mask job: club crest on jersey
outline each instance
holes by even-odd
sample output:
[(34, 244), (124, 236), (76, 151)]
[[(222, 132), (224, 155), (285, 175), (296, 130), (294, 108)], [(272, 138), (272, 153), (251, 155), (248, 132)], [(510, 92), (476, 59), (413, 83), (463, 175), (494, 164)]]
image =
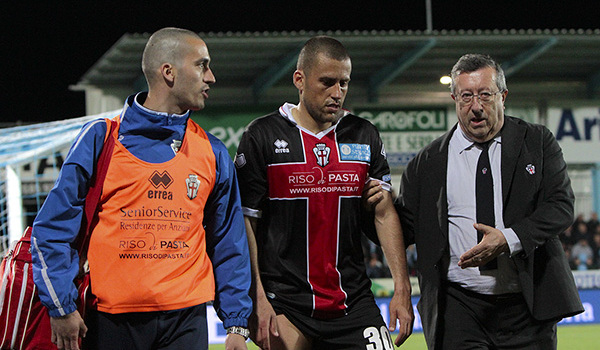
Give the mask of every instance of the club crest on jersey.
[(321, 166), (322, 167), (326, 166), (329, 162), (329, 158), (331, 149), (324, 143), (317, 143), (313, 149), (313, 151), (316, 157), (317, 164)]
[(200, 180), (198, 179), (198, 175), (192, 174), (190, 174), (186, 180), (187, 191), (187, 195), (190, 199), (194, 199), (197, 195), (200, 184)]

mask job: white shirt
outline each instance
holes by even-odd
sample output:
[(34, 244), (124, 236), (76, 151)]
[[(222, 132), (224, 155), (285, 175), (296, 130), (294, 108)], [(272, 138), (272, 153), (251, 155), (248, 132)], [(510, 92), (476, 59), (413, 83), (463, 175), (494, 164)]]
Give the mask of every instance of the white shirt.
[[(463, 269), (458, 266), (459, 257), (477, 244), (477, 232), (473, 226), (476, 221), (475, 178), (477, 164), (481, 149), (472, 141), (468, 139), (459, 125), (451, 138), (448, 151), (447, 186), (447, 191), (449, 230), (450, 262), (448, 273), (448, 280), (457, 283), (467, 289), (484, 294), (498, 294), (518, 292), (521, 290), (515, 265), (508, 255), (503, 253), (498, 258), (498, 270), (480, 271), (478, 267), (472, 267)], [(513, 230), (504, 226), (503, 217), (501, 166), (501, 136), (496, 136), (489, 145), (489, 154), (493, 180), (495, 225), (504, 235), (509, 245), (510, 255), (514, 255), (522, 250), (520, 240)]]

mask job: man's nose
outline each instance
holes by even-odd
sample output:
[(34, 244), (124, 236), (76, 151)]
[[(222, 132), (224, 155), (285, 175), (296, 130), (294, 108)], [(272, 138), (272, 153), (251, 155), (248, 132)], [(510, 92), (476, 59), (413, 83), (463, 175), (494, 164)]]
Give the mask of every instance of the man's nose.
[(215, 83), (216, 82), (216, 78), (212, 70), (209, 68), (205, 73), (204, 77), (204, 81), (209, 84)]
[(336, 99), (341, 99), (343, 96), (343, 89), (340, 83), (336, 83), (334, 87), (334, 89), (332, 93), (332, 97)]

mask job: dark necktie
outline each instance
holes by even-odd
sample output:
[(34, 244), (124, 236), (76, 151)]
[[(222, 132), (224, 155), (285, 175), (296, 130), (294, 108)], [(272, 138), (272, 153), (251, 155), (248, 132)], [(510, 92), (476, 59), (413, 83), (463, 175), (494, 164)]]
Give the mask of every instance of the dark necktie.
[[(488, 151), (489, 145), (491, 141), (479, 144), (482, 149), (477, 165), (476, 180), (476, 218), (478, 223), (484, 224), (495, 228), (494, 200), (493, 181), (491, 168)], [(497, 269), (497, 259), (495, 259), (480, 267), (480, 271)], [(479, 243), (483, 236), (482, 232), (477, 231), (477, 242)]]

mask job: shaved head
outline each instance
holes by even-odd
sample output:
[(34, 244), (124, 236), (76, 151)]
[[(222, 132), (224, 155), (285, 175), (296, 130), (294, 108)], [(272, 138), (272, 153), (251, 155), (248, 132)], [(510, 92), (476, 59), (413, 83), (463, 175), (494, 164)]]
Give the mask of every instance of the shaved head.
[(145, 76), (149, 86), (160, 76), (160, 68), (163, 63), (170, 63), (174, 65), (178, 65), (186, 50), (189, 50), (189, 46), (185, 45), (185, 41), (191, 38), (200, 38), (197, 34), (189, 30), (177, 28), (164, 28), (155, 32), (149, 39), (145, 47), (142, 58), (142, 70)]

